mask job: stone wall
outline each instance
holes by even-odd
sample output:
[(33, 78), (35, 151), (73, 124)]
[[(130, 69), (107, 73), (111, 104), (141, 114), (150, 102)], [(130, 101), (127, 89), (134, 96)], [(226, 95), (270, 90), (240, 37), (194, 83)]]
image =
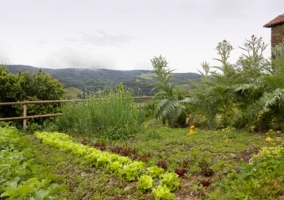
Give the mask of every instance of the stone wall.
[(271, 46), (273, 47), (278, 44), (283, 43), (284, 45), (284, 24), (280, 24), (282, 25), (277, 25), (272, 27), (271, 30)]

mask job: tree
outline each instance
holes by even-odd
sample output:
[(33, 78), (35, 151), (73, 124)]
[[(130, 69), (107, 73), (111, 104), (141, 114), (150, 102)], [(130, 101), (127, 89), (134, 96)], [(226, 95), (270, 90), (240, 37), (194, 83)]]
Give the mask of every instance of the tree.
[[(22, 98), (22, 89), (17, 76), (14, 75), (10, 73), (9, 72), (4, 66), (0, 66), (0, 102), (12, 102)], [(1, 106), (0, 109), (0, 117), (14, 117), (15, 112), (13, 108), (10, 106)]]
[[(43, 73), (41, 69), (36, 73), (31, 74), (28, 72), (22, 73), (20, 70), (17, 75), (11, 74), (3, 65), (0, 69), (0, 94), (1, 92), (0, 101), (3, 102), (14, 102), (28, 100), (56, 100), (64, 98), (65, 91), (62, 84), (58, 80), (53, 78), (50, 74)], [(58, 112), (60, 108), (59, 104), (32, 104), (28, 106), (28, 115), (44, 114), (49, 113), (53, 113)], [(22, 106), (17, 105), (15, 106), (4, 106), (0, 107), (0, 112), (3, 117), (13, 117), (22, 115)], [(35, 119), (34, 122), (42, 122), (46, 119)]]

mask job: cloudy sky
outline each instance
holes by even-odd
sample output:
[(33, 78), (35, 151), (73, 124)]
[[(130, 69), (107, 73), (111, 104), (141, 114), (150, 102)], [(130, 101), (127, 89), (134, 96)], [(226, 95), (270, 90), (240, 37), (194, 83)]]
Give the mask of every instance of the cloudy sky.
[[(177, 72), (197, 72), (197, 68), (201, 70), (200, 63), (206, 61), (215, 65), (211, 58), (216, 57), (215, 46), (224, 39), (230, 42), (235, 49), (232, 53), (231, 62), (235, 62), (241, 53), (238, 47), (242, 45), (246, 39), (250, 39), (251, 35), (262, 37), (265, 43), (270, 43), (270, 30), (262, 26), (284, 12), (284, 0), (279, 0), (0, 0), (0, 64), (21, 64), (47, 68), (101, 68), (127, 70), (134, 69), (152, 69), (150, 59), (161, 54), (169, 63), (169, 67)], [(265, 52), (268, 58), (270, 54), (270, 47)]]

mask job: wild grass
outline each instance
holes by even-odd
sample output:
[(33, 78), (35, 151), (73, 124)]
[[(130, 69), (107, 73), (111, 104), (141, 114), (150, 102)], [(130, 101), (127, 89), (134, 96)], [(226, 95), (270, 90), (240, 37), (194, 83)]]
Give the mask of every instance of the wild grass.
[(58, 117), (57, 124), (62, 131), (72, 133), (88, 135), (95, 135), (98, 137), (103, 137), (111, 139), (127, 138), (135, 134), (139, 130), (140, 126), (143, 121), (143, 115), (141, 109), (137, 108), (134, 103), (132, 99), (131, 93), (125, 92), (121, 84), (117, 90), (110, 89), (107, 94), (101, 93), (102, 94), (88, 96), (88, 99), (79, 103), (72, 103), (65, 106), (63, 108), (62, 116)]

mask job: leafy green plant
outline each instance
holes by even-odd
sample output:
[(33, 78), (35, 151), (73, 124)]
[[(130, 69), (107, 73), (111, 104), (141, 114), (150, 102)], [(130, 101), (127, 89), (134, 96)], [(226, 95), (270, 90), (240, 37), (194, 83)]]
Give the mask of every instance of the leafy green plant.
[[(171, 127), (184, 126), (186, 121), (186, 110), (181, 101), (180, 100), (187, 94), (187, 90), (175, 89), (177, 88), (174, 84), (170, 83), (171, 78), (172, 80), (173, 75), (172, 73), (174, 70), (169, 69), (167, 60), (161, 56), (155, 57), (151, 60), (156, 76), (152, 76), (159, 82), (154, 84), (154, 88), (159, 89), (158, 93), (155, 94), (155, 98), (160, 100), (155, 110), (155, 115), (157, 119), (161, 119), (165, 125), (167, 123)], [(179, 86), (180, 89), (184, 86)]]
[(161, 134), (155, 130), (146, 130), (144, 134), (143, 132), (143, 139), (146, 141), (153, 140), (157, 140), (161, 139)]
[(205, 191), (205, 186), (204, 188), (203, 184), (199, 184), (201, 183), (196, 180), (192, 180), (194, 181), (190, 181), (188, 187), (191, 192), (199, 196), (199, 197), (204, 195)]
[(174, 191), (178, 189), (180, 185), (179, 179), (177, 174), (172, 172), (167, 172), (169, 173), (166, 173), (161, 176), (162, 178), (160, 182), (160, 185), (164, 186), (168, 186), (167, 187), (170, 191)]
[(110, 173), (114, 173), (118, 175), (119, 175), (119, 172), (123, 165), (118, 161), (115, 161), (113, 162), (108, 165), (107, 164), (107, 168)]
[(57, 124), (60, 129), (63, 130), (78, 134), (83, 134), (94, 135), (101, 138), (116, 139), (124, 139), (130, 137), (134, 135), (138, 132), (143, 121), (143, 113), (141, 109), (135, 107), (135, 104), (132, 99), (131, 93), (125, 91), (121, 84), (117, 90), (110, 89), (107, 93), (108, 94), (100, 93), (97, 95), (92, 95), (88, 96), (88, 100), (86, 100), (80, 103), (72, 103), (67, 105), (63, 107), (63, 111), (62, 115), (57, 120)]
[(151, 176), (145, 175), (141, 175), (143, 176), (139, 177), (137, 184), (137, 189), (143, 192), (146, 192), (152, 189), (153, 184), (153, 180)]
[(284, 46), (280, 45), (274, 48), (275, 57), (272, 61), (272, 65), (263, 55), (267, 45), (263, 43), (262, 39), (253, 35), (250, 40), (246, 40), (241, 49), (243, 54), (235, 64), (230, 64), (228, 60), (233, 49), (230, 43), (225, 40), (219, 43), (216, 48), (219, 58), (215, 58), (221, 65), (212, 67), (206, 62), (201, 65), (206, 73), (202, 73), (202, 83), (195, 83), (196, 88), (191, 93), (190, 97), (183, 100), (188, 106), (191, 111), (192, 115), (200, 115), (205, 117), (210, 128), (217, 128), (231, 126), (239, 129), (244, 128), (254, 131), (265, 131), (271, 129), (278, 129), (282, 127), (281, 122), (284, 119), (282, 110), (283, 102), (284, 85), (280, 80), (284, 73), (282, 63), (284, 56)]
[(110, 170), (110, 173), (114, 173), (118, 174), (124, 179), (128, 181), (132, 181), (137, 180), (139, 176), (144, 170), (145, 163), (136, 161), (131, 162), (130, 158), (121, 156), (107, 152), (103, 152), (99, 150), (89, 147), (85, 146), (80, 143), (74, 143), (71, 137), (67, 135), (61, 133), (53, 132), (55, 133), (41, 132), (35, 132), (35, 136), (40, 139), (45, 143), (52, 146), (56, 147), (66, 152), (69, 152), (80, 157), (84, 158), (84, 161), (93, 165), (100, 168), (105, 167)]
[(283, 187), (283, 173), (284, 168), (283, 166), (284, 150), (282, 146), (278, 146), (274, 147), (265, 147), (257, 154), (251, 159), (249, 163), (242, 166), (240, 173), (232, 172), (227, 175), (228, 176), (216, 185), (217, 189), (213, 192), (208, 195), (208, 199), (216, 199), (217, 196), (220, 199), (276, 199), (284, 192)]
[(137, 180), (139, 176), (144, 169), (144, 165), (145, 165), (143, 162), (135, 161), (127, 165), (123, 166), (123, 167), (120, 171), (120, 175), (121, 177), (126, 179), (128, 181), (132, 181)]
[(174, 93), (174, 85), (170, 83), (170, 81), (173, 76), (172, 72), (175, 71), (170, 69), (169, 69), (167, 60), (161, 56), (157, 57), (154, 57), (151, 61), (153, 68), (153, 72), (157, 75), (152, 77), (158, 81), (154, 86), (154, 88), (161, 90), (154, 96), (158, 96), (161, 99), (168, 98), (172, 98)]
[(203, 175), (208, 177), (213, 175), (214, 173), (213, 168), (212, 170), (213, 161), (212, 163), (212, 158), (209, 156), (205, 154), (201, 156), (198, 160), (198, 166), (200, 167), (201, 171), (201, 172)]
[(156, 188), (158, 189), (153, 189), (152, 191), (153, 197), (154, 195), (155, 200), (173, 200), (175, 199), (175, 195), (171, 193), (170, 189), (169, 188), (168, 189), (166, 185), (162, 186), (160, 185)]
[[(61, 99), (64, 97), (65, 91), (62, 84), (57, 79), (53, 78), (50, 74), (42, 72), (41, 68), (37, 73), (32, 73), (27, 72), (23, 73), (20, 71), (15, 75), (9, 72), (5, 66), (0, 66), (0, 93), (2, 94), (0, 98), (0, 102), (15, 102), (27, 100), (31, 101), (40, 100), (50, 100)], [(28, 105), (28, 115), (33, 115), (53, 113), (57, 113), (61, 110), (61, 106), (58, 102), (53, 104), (44, 104)], [(23, 112), (22, 107), (23, 106), (17, 105), (13, 106), (0, 106), (0, 117), (12, 117), (21, 116)], [(43, 118), (37, 119), (31, 119), (32, 121), (41, 125), (43, 124), (43, 122), (51, 119)]]
[[(47, 168), (39, 164), (40, 162), (38, 157), (34, 155), (34, 150), (29, 140), (19, 133), (16, 128), (8, 126), (4, 128), (0, 127), (0, 147), (1, 151), (0, 158), (0, 189), (0, 198), (7, 199), (5, 198), (14, 199), (36, 199), (57, 198), (59, 195), (68, 196), (68, 193), (64, 185), (60, 185), (55, 182), (58, 181), (58, 177), (53, 174), (51, 174)], [(63, 196), (62, 199), (66, 199)]]
[(148, 167), (147, 170), (147, 174), (148, 172), (150, 176), (154, 178), (158, 178), (164, 173), (164, 169), (157, 166), (151, 166), (153, 167)]

